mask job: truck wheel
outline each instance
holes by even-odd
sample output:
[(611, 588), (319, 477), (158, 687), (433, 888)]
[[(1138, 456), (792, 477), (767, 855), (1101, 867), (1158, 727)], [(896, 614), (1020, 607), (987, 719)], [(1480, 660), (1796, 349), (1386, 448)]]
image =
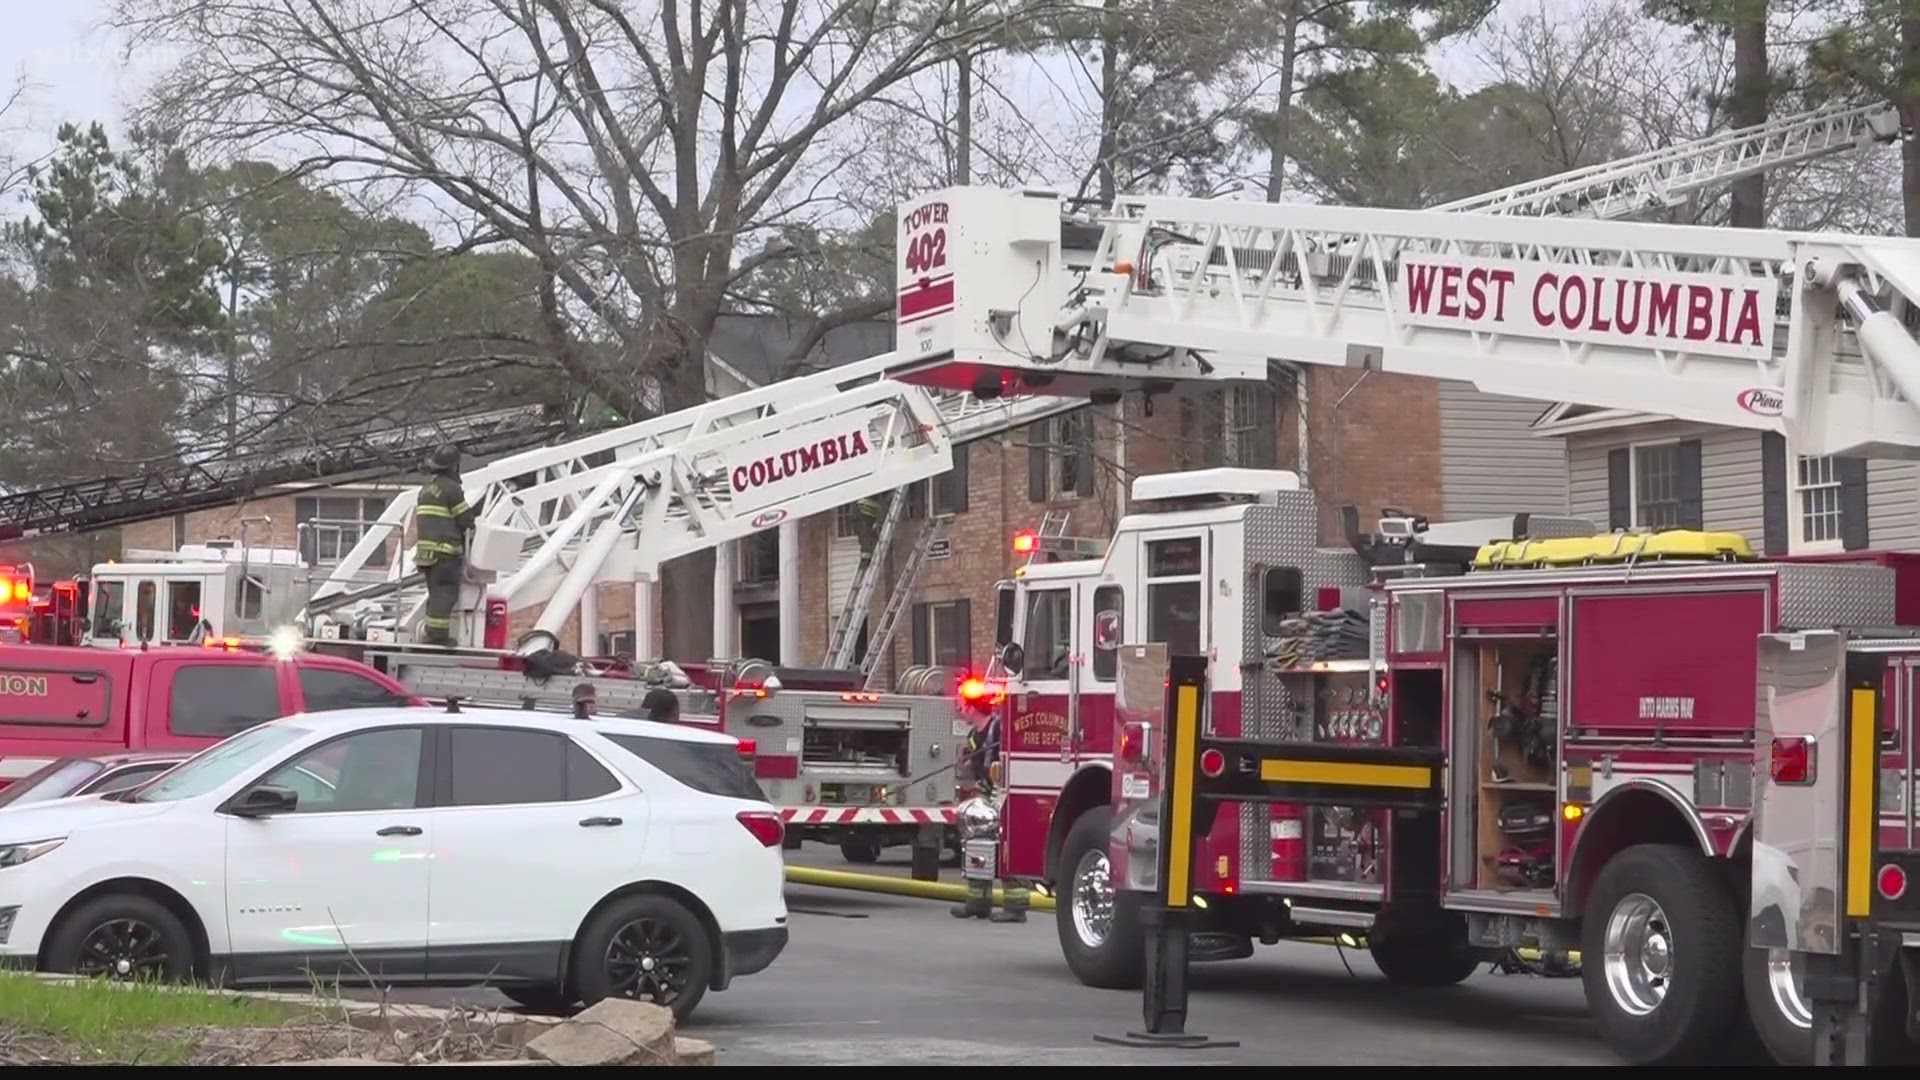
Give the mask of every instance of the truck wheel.
[(1741, 1008), (1743, 935), (1733, 896), (1705, 857), (1683, 846), (1650, 844), (1631, 847), (1615, 856), (1601, 871), (1588, 904), (1582, 929), (1582, 971), (1586, 1000), (1605, 1043), (1631, 1065), (1707, 1064), (1718, 1056)]
[(1441, 988), (1455, 985), (1472, 975), (1483, 960), (1482, 951), (1470, 944), (1464, 920), (1456, 916), (1450, 922), (1454, 924), (1438, 929), (1391, 934), (1369, 943), (1369, 952), (1376, 965), (1389, 982), (1401, 986), (1423, 988)]
[(881, 845), (875, 840), (845, 840), (840, 843), (840, 849), (844, 859), (849, 863), (865, 865), (877, 863), (882, 851)]
[[(1814, 1054), (1811, 1007), (1804, 990), (1804, 964), (1794, 959), (1787, 949), (1743, 948), (1742, 975), (1745, 1001), (1750, 1022), (1759, 1040), (1775, 1063), (1784, 1066), (1812, 1066)], [(1762, 918), (1778, 921), (1780, 915), (1770, 910)]]
[(1145, 963), (1145, 940), (1139, 915), (1139, 894), (1114, 888), (1108, 851), (1111, 816), (1110, 808), (1103, 806), (1086, 810), (1071, 826), (1064, 840), (1059, 862), (1063, 879), (1055, 883), (1059, 893), (1055, 923), (1064, 956), (1071, 971), (1085, 985), (1105, 989), (1137, 989), (1143, 984)]

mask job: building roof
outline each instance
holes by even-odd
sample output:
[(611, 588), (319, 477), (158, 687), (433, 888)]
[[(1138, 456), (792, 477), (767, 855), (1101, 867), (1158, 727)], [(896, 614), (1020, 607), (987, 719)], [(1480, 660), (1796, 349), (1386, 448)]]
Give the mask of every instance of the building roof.
[[(757, 385), (764, 386), (796, 372), (788, 370), (790, 355), (811, 329), (806, 319), (775, 314), (722, 314), (709, 337), (709, 350), (717, 357)], [(806, 357), (804, 371), (814, 371), (862, 360), (894, 349), (894, 326), (893, 322), (874, 318), (831, 329)]]

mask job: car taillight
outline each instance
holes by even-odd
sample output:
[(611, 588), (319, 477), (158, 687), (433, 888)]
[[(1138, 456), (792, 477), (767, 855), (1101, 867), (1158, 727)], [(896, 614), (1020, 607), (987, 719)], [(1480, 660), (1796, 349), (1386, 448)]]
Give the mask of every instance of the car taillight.
[(1774, 783), (1786, 785), (1806, 785), (1812, 782), (1814, 773), (1813, 740), (1805, 737), (1773, 738), (1770, 748), (1770, 776)]
[(784, 826), (778, 814), (770, 811), (743, 811), (736, 814), (736, 819), (765, 847), (775, 847), (781, 845), (784, 835)]
[(739, 739), (737, 746), (738, 756), (743, 760), (751, 760), (756, 756), (757, 744), (755, 740), (749, 739)]

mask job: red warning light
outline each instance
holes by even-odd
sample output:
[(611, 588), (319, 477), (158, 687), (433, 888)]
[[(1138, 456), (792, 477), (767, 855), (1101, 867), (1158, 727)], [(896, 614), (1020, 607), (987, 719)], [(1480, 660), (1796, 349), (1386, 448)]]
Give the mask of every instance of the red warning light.
[(987, 712), (1003, 698), (1004, 692), (1002, 687), (975, 674), (967, 674), (960, 679), (957, 686), (957, 693), (964, 705), (979, 712)]
[(1200, 767), (1203, 774), (1210, 778), (1217, 778), (1224, 772), (1226, 763), (1225, 758), (1221, 751), (1215, 748), (1207, 748), (1200, 756)]
[(1013, 549), (1016, 554), (1029, 554), (1035, 551), (1037, 546), (1037, 536), (1032, 530), (1023, 530), (1016, 533), (1013, 538)]

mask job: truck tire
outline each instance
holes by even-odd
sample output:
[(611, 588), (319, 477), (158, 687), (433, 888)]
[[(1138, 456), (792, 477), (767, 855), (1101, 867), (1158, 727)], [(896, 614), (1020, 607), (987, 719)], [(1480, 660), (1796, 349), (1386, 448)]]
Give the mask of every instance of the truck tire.
[(1377, 941), (1369, 941), (1369, 953), (1382, 974), (1394, 985), (1418, 988), (1440, 988), (1456, 985), (1474, 973), (1483, 961), (1483, 951), (1470, 944), (1464, 919), (1455, 916), (1439, 928), (1390, 934)]
[[(1747, 947), (1742, 950), (1742, 973), (1744, 996), (1749, 1021), (1755, 1034), (1774, 1063), (1784, 1066), (1812, 1066), (1814, 1057), (1814, 1040), (1810, 1007), (1804, 991), (1803, 965), (1791, 961), (1786, 951)], [(1779, 921), (1778, 912), (1769, 911), (1762, 917)]]
[(1074, 821), (1064, 840), (1058, 864), (1061, 878), (1054, 883), (1058, 894), (1055, 923), (1064, 958), (1076, 979), (1088, 986), (1105, 989), (1138, 989), (1144, 981), (1145, 941), (1140, 915), (1138, 893), (1114, 889), (1108, 853), (1111, 808), (1102, 806), (1086, 810)]
[(1739, 1017), (1742, 1005), (1743, 929), (1734, 898), (1715, 867), (1695, 850), (1678, 845), (1648, 844), (1629, 847), (1610, 860), (1600, 873), (1587, 906), (1582, 929), (1582, 975), (1587, 1003), (1604, 1042), (1630, 1065), (1709, 1064), (1718, 1058)]
[(840, 850), (845, 861), (852, 864), (868, 865), (877, 863), (883, 850), (877, 841), (863, 839), (841, 840)]

